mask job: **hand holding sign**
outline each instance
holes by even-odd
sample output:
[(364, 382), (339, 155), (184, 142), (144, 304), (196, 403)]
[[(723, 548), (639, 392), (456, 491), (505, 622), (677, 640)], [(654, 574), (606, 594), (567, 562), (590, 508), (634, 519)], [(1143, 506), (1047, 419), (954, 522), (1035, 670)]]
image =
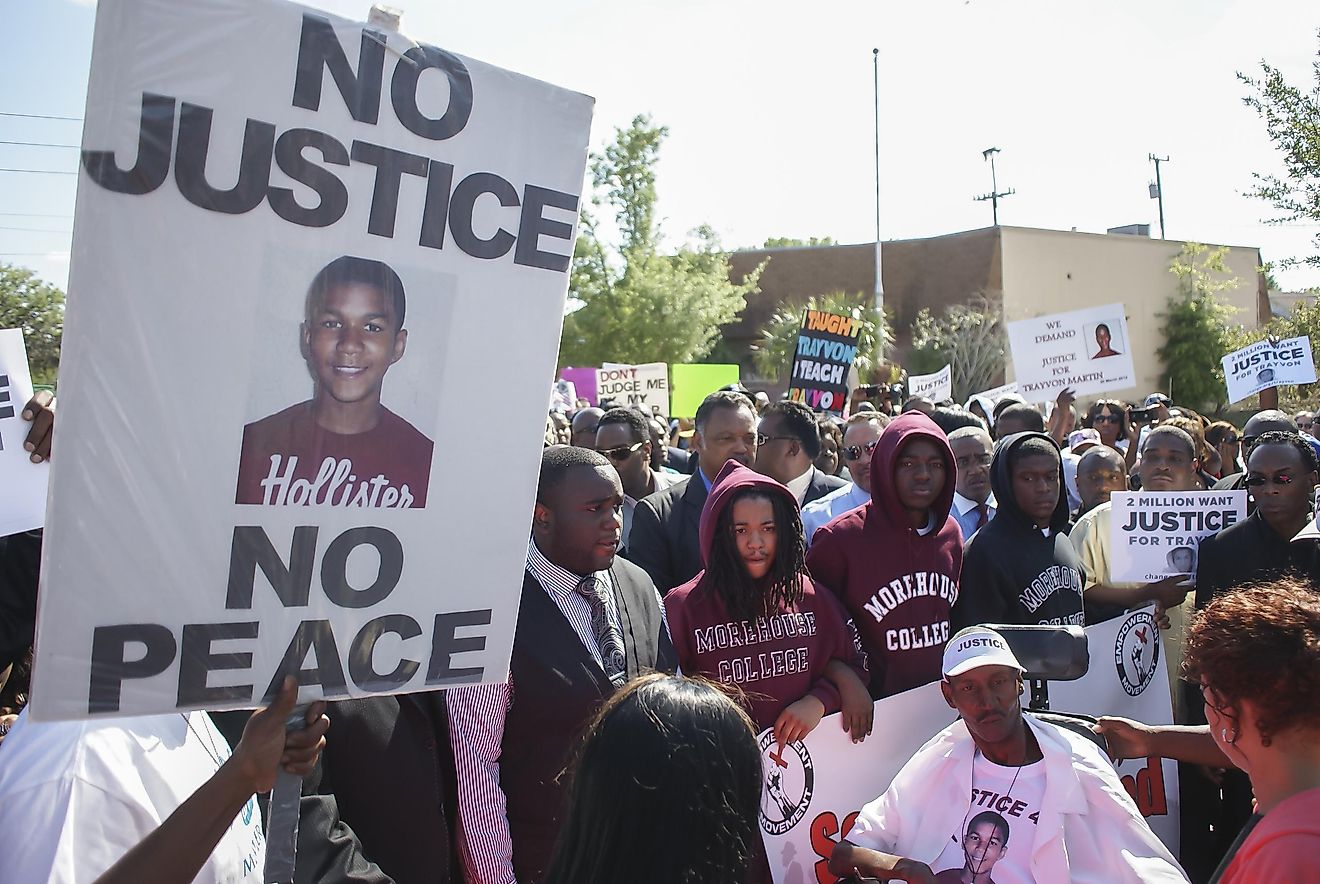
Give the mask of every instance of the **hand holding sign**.
[(30, 459), (34, 464), (49, 460), (52, 448), (55, 401), (54, 395), (48, 391), (38, 391), (24, 407), (21, 415), (23, 420), (32, 422), (32, 426), (23, 444), (24, 450), (30, 452)]

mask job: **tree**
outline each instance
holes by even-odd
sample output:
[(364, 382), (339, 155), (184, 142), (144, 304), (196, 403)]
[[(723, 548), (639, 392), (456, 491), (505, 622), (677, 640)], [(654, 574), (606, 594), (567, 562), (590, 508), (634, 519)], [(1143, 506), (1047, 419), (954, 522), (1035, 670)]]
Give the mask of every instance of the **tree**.
[[(1279, 70), (1266, 63), (1261, 64), (1263, 75), (1257, 79), (1238, 72), (1237, 77), (1252, 90), (1242, 101), (1261, 116), (1271, 141), (1283, 156), (1284, 176), (1255, 173), (1256, 184), (1247, 194), (1270, 203), (1282, 214), (1274, 222), (1320, 222), (1320, 52), (1313, 66), (1315, 82), (1308, 93), (1286, 82)], [(1316, 253), (1302, 258), (1292, 257), (1278, 261), (1279, 267), (1289, 267), (1301, 263), (1320, 268), (1320, 232), (1314, 238)]]
[(799, 238), (781, 237), (768, 237), (761, 248), (767, 249), (790, 247), (803, 247), (832, 246), (838, 244), (832, 237), (813, 237), (805, 240)]
[(759, 375), (764, 378), (778, 378), (788, 374), (795, 350), (804, 310), (816, 310), (847, 316), (863, 321), (854, 365), (863, 381), (874, 380), (871, 376), (879, 364), (880, 355), (892, 340), (892, 331), (888, 322), (878, 335), (873, 310), (861, 306), (865, 299), (863, 295), (837, 291), (819, 296), (810, 296), (802, 307), (784, 305), (774, 313), (763, 331), (760, 341), (753, 347), (753, 361)]
[(53, 385), (57, 374), (63, 326), (65, 293), (58, 288), (41, 281), (32, 271), (0, 262), (0, 328), (18, 328), (22, 330), (33, 383), (40, 385)]
[(1220, 359), (1229, 351), (1229, 324), (1237, 311), (1220, 299), (1219, 294), (1238, 285), (1239, 280), (1231, 274), (1224, 261), (1228, 250), (1225, 246), (1212, 250), (1203, 244), (1189, 242), (1171, 263), (1170, 270), (1178, 281), (1178, 294), (1171, 298), (1167, 310), (1161, 314), (1164, 320), (1162, 331), (1163, 343), (1157, 351), (1169, 380), (1170, 395), (1176, 400), (1200, 411), (1212, 404), (1216, 414), (1222, 412), (1227, 394)]
[(612, 208), (619, 230), (619, 246), (612, 250), (602, 241), (596, 218), (584, 206), (570, 280), (570, 311), (565, 317), (559, 356), (559, 365), (598, 365), (605, 361), (686, 363), (705, 357), (719, 337), (720, 327), (734, 320), (750, 294), (757, 291), (761, 268), (756, 268), (740, 285), (730, 282), (729, 261), (712, 229), (704, 225), (691, 232), (689, 242), (672, 254), (660, 253), (660, 232), (655, 220), (655, 164), (668, 128), (653, 125), (648, 116), (638, 115), (627, 129), (617, 129), (614, 142), (591, 158), (592, 183), (597, 192), (591, 203)]
[(929, 373), (941, 369), (946, 363), (951, 366), (954, 399), (961, 402), (977, 392), (995, 386), (1005, 363), (1007, 348), (1007, 337), (1000, 306), (979, 293), (965, 303), (948, 306), (937, 316), (928, 308), (924, 308), (917, 314), (912, 333), (913, 358), (909, 360), (909, 371), (918, 374)]

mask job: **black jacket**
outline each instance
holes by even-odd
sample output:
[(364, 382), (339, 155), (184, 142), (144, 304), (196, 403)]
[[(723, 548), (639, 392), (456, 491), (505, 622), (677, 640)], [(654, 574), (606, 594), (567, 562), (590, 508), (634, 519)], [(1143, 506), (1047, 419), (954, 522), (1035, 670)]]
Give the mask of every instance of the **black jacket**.
[(42, 532), (39, 530), (0, 537), (0, 672), (11, 663), (21, 659), (34, 642), (38, 578), (42, 543)]
[(1294, 544), (1274, 531), (1257, 511), (1252, 513), (1244, 520), (1202, 540), (1199, 545), (1196, 578), (1196, 608), (1203, 608), (1218, 594), (1248, 583), (1272, 581), (1285, 574), (1308, 576), (1307, 548), (1301, 544)]
[(1050, 537), (1045, 537), (1022, 512), (1015, 499), (1009, 460), (1010, 452), (1028, 438), (1050, 439), (1041, 433), (1020, 433), (1007, 437), (997, 445), (992, 466), (991, 484), (998, 507), (995, 518), (975, 533), (965, 546), (958, 598), (951, 612), (951, 629), (986, 623), (1017, 624), (1083, 624), (1082, 579), (1079, 559), (1067, 535), (1070, 511), (1060, 462), (1058, 499), (1050, 523)]
[(839, 477), (829, 475), (812, 466), (812, 477), (803, 500), (803, 505), (810, 503), (823, 497), (831, 492), (848, 484), (845, 480)]
[(699, 538), (700, 517), (707, 495), (706, 486), (701, 476), (695, 473), (691, 478), (649, 495), (638, 502), (634, 511), (627, 552), (628, 559), (646, 571), (662, 595), (693, 578), (702, 568)]

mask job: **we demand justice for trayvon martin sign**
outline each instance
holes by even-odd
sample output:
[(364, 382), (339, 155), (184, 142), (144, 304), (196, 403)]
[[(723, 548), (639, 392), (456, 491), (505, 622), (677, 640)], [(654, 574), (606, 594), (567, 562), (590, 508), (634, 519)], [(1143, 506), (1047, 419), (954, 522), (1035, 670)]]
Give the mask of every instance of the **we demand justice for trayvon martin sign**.
[(554, 368), (588, 139), (592, 99), (424, 44), (277, 0), (100, 0), (84, 134), (61, 381), (60, 440), (51, 480), (32, 710), (37, 719), (251, 707), (270, 697), (286, 672), (299, 676), (303, 699), (409, 692), (506, 678), (539, 463), (546, 391), (536, 383), (501, 388), (500, 469), (473, 474), (473, 464), (489, 463), (491, 440), (470, 430), (473, 380), (496, 361), (512, 377), (549, 377)]

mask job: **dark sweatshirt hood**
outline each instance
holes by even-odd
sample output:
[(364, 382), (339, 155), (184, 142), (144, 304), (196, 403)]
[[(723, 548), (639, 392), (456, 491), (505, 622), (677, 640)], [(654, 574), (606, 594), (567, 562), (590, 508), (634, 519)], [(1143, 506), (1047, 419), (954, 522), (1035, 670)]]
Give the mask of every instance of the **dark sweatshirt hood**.
[[(1039, 438), (1047, 441), (1058, 451), (1058, 444), (1046, 434), (1035, 432), (1022, 432), (1005, 437), (996, 444), (991, 471), (991, 485), (997, 506), (996, 519), (1007, 517), (1025, 528), (1034, 529), (1034, 523), (1023, 512), (1017, 504), (1013, 490), (1010, 466), (1010, 452), (1028, 439)], [(1067, 529), (1070, 519), (1070, 510), (1068, 502), (1066, 484), (1060, 454), (1059, 467), (1059, 497), (1049, 524), (1052, 534)]]
[(716, 529), (721, 515), (737, 493), (747, 488), (758, 488), (769, 494), (780, 494), (792, 508), (797, 509), (796, 499), (786, 486), (731, 459), (726, 463), (713, 482), (700, 518), (699, 530), (701, 561), (704, 568), (707, 564)]
[(894, 484), (894, 473), (899, 452), (907, 442), (919, 438), (929, 439), (942, 453), (946, 464), (945, 485), (932, 506), (936, 533), (945, 524), (952, 507), (956, 481), (954, 457), (945, 435), (928, 416), (920, 412), (910, 412), (901, 415), (886, 426), (872, 455), (871, 472), (872, 499), (866, 506), (881, 511), (891, 524), (912, 530), (908, 516), (899, 499)]

